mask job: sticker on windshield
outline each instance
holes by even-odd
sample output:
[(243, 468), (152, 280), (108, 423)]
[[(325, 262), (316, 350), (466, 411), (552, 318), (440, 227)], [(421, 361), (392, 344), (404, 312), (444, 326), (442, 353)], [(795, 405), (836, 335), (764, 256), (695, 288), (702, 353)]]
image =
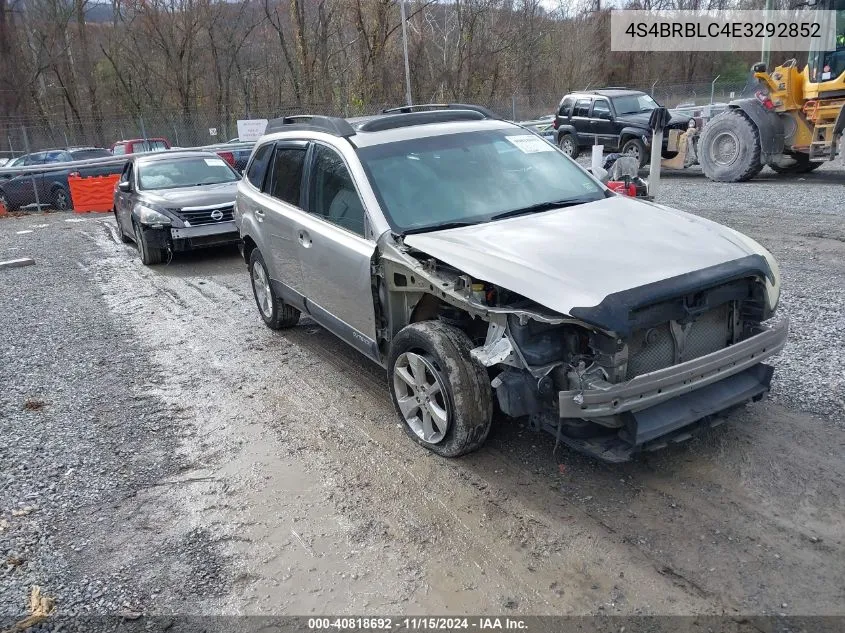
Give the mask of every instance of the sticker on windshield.
[(508, 136), (504, 137), (524, 153), (553, 152), (555, 148), (543, 139), (532, 134), (525, 134), (527, 135)]
[(222, 159), (218, 158), (219, 159), (204, 159), (206, 164), (209, 166), (213, 166), (217, 167), (221, 166), (225, 166), (226, 162)]

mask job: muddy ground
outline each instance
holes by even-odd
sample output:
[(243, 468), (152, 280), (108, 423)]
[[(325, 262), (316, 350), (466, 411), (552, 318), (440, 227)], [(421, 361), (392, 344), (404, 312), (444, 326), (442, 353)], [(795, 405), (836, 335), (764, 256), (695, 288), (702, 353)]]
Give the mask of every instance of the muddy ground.
[(779, 361), (772, 398), (731, 415), (728, 423), (687, 443), (614, 467), (577, 455), (519, 422), (497, 419), (485, 449), (465, 458), (445, 461), (410, 443), (391, 408), (384, 371), (305, 318), (293, 331), (272, 332), (256, 313), (245, 267), (234, 248), (179, 256), (168, 266), (145, 268), (132, 245), (118, 244), (112, 217), (94, 215), (52, 214), (0, 219), (0, 259), (32, 255), (36, 266), (0, 271), (0, 384), (0, 623), (24, 616), (32, 584), (38, 584), (64, 614), (358, 614), (491, 613), (518, 614), (845, 614), (845, 462), (843, 333), (845, 329), (845, 177), (823, 169), (807, 178), (734, 185), (709, 184), (696, 174), (666, 178), (663, 201), (727, 223), (765, 243), (779, 259), (786, 286), (781, 312), (793, 318), (793, 339)]

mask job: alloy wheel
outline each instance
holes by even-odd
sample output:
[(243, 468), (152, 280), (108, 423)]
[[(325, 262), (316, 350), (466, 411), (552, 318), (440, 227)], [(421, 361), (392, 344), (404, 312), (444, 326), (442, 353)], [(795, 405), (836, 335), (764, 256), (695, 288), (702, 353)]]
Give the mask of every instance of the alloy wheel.
[(393, 385), (399, 409), (406, 423), (415, 434), (426, 443), (436, 444), (442, 441), (448, 432), (450, 425), (445, 383), (439, 372), (430, 361), (423, 356), (413, 352), (405, 352), (398, 357), (394, 366), (393, 377)]
[(259, 309), (264, 316), (269, 319), (272, 315), (272, 298), (269, 280), (263, 266), (259, 261), (254, 261), (252, 268), (252, 283)]

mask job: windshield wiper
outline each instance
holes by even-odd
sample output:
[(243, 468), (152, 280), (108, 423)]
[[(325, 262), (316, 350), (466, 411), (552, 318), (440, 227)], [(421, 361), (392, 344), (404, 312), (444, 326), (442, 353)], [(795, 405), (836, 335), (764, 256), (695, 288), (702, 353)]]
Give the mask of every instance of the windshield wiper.
[(492, 221), (522, 215), (546, 211), (578, 205), (594, 201), (593, 198), (578, 197), (567, 199), (540, 203), (522, 208), (513, 209), (493, 215), (490, 219)]
[(483, 220), (479, 221), (451, 221), (440, 224), (430, 225), (419, 227), (411, 228), (403, 231), (402, 234), (405, 235), (420, 233), (431, 231), (463, 227), (475, 225), (487, 220)]

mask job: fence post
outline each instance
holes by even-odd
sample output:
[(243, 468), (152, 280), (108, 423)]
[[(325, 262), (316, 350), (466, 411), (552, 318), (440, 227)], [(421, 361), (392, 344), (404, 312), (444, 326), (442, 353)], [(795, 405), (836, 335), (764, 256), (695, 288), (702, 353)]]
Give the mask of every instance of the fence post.
[(716, 81), (721, 77), (718, 74), (711, 84), (711, 88), (710, 105), (712, 106), (714, 101), (715, 85)]
[(516, 101), (516, 95), (512, 93), (512, 120), (515, 121), (517, 120)]
[(25, 153), (30, 153), (30, 149), (29, 142), (25, 126), (21, 123), (21, 129), (23, 137), (24, 143)]
[(143, 118), (140, 114), (139, 116), (139, 120), (142, 138), (146, 140), (147, 137), (144, 125)]

